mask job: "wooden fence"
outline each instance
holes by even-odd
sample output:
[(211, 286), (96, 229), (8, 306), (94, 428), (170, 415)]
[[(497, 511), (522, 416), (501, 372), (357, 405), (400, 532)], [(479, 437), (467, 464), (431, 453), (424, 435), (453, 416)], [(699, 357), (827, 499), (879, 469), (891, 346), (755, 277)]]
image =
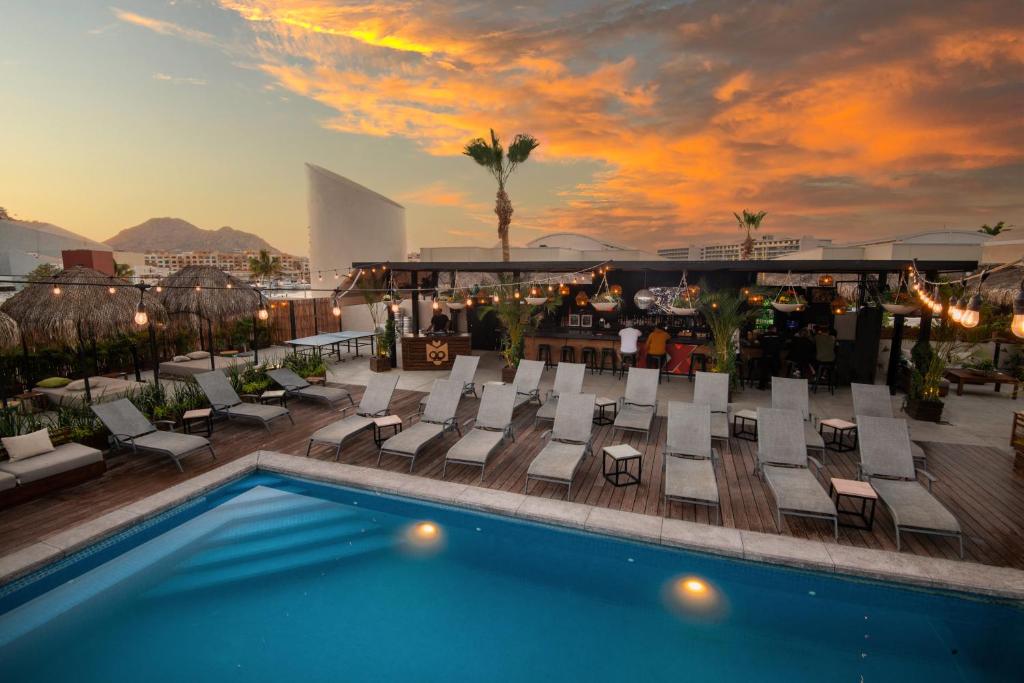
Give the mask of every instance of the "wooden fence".
[(287, 340), (309, 336), (323, 332), (341, 330), (341, 319), (332, 314), (332, 299), (325, 298), (273, 300), (268, 304), (270, 337), (273, 344), (279, 344)]

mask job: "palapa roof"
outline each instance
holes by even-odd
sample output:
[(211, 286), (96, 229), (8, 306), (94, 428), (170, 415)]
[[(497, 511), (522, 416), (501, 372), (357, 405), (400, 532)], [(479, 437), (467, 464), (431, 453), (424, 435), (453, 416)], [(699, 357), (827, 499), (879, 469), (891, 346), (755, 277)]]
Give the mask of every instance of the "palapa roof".
[(250, 285), (213, 266), (187, 266), (161, 280), (157, 285), (163, 289), (156, 294), (170, 315), (188, 315), (215, 325), (251, 316), (257, 311), (260, 297)]
[(984, 279), (981, 289), (982, 296), (991, 303), (1003, 306), (1011, 306), (1021, 288), (1021, 283), (1024, 278), (1024, 265), (1016, 265), (990, 274)]
[(8, 348), (16, 346), (20, 343), (20, 335), (17, 324), (12, 318), (5, 313), (0, 312), (0, 348)]
[[(29, 342), (60, 343), (73, 347), (78, 347), (80, 335), (84, 339), (99, 339), (134, 333), (141, 329), (133, 322), (139, 300), (139, 290), (126, 280), (106, 275), (90, 268), (76, 266), (64, 270), (55, 276), (29, 285), (3, 303), (2, 310), (17, 322), (21, 334)], [(166, 320), (166, 313), (162, 305), (147, 292), (143, 296), (150, 320), (158, 323)], [(52, 293), (55, 285), (60, 287), (60, 294)], [(110, 286), (114, 287), (114, 293), (107, 291)]]

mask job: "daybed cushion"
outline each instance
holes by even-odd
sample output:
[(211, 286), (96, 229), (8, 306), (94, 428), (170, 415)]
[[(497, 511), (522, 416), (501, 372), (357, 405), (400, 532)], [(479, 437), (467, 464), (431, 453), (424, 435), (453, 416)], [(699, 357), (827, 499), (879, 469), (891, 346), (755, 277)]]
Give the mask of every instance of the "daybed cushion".
[(19, 461), (46, 453), (55, 450), (49, 437), (48, 430), (44, 428), (28, 434), (10, 437), (4, 437), (0, 440), (11, 461)]
[(717, 482), (712, 461), (708, 459), (696, 459), (673, 456), (666, 456), (665, 487), (665, 495), (670, 498), (693, 500), (718, 503), (719, 497)]
[(448, 460), (466, 463), (477, 463), (483, 465), (491, 453), (501, 442), (504, 435), (503, 432), (478, 429), (473, 429), (458, 441), (448, 452), (446, 456)]
[(76, 392), (77, 391), (85, 391), (85, 379), (79, 379), (71, 382), (66, 385), (65, 388), (68, 391)]
[(764, 476), (775, 496), (778, 507), (785, 511), (810, 512), (823, 515), (836, 515), (835, 504), (809, 469), (766, 465), (763, 469)]
[(194, 351), (187, 354), (188, 358), (193, 360), (197, 360), (206, 359), (210, 357), (210, 353), (207, 351), (203, 351)]
[(0, 472), (0, 492), (14, 488), (17, 486), (17, 479), (15, 476), (5, 472)]
[(36, 385), (37, 387), (50, 388), (58, 388), (66, 386), (72, 382), (72, 379), (61, 377), (51, 377), (40, 381)]
[(531, 463), (528, 469), (528, 475), (552, 480), (569, 482), (586, 452), (586, 445), (550, 441)]
[(961, 530), (959, 522), (923, 485), (916, 481), (891, 480), (874, 477), (869, 482), (889, 508), (896, 523), (903, 527), (909, 527), (957, 533)]
[(172, 357), (172, 362), (180, 363), (181, 362), (187, 362), (191, 359), (186, 355), (176, 355)]
[(49, 452), (26, 459), (13, 462), (7, 461), (0, 463), (0, 470), (15, 476), (22, 485), (35, 481), (100, 462), (103, 458), (101, 451), (73, 442), (64, 444)]

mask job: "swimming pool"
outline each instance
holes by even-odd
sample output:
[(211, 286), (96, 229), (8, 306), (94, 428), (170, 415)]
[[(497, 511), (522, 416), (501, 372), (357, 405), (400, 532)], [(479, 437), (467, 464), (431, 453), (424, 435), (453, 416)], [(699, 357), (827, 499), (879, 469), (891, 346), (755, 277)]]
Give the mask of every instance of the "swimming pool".
[(130, 681), (611, 680), (883, 681), (911, 678), (934, 681), (1013, 680), (1020, 672), (1012, 656), (1024, 647), (1024, 611), (1014, 606), (783, 569), (645, 545), (258, 472), (0, 590), (0, 673), (9, 681)]

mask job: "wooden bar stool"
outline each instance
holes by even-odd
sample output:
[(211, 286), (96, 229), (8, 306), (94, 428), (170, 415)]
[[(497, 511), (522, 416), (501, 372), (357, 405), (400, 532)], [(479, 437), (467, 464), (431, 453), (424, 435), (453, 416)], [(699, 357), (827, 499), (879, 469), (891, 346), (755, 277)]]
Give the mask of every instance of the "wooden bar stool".
[(581, 355), (581, 362), (588, 368), (589, 368), (592, 374), (598, 369), (598, 356), (596, 347), (587, 346), (582, 348)]
[(570, 345), (564, 345), (561, 347), (560, 362), (566, 362), (575, 363), (576, 358), (575, 353), (575, 347)]
[(538, 344), (537, 360), (544, 362), (546, 368), (555, 365), (552, 361), (550, 344)]

